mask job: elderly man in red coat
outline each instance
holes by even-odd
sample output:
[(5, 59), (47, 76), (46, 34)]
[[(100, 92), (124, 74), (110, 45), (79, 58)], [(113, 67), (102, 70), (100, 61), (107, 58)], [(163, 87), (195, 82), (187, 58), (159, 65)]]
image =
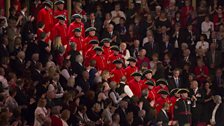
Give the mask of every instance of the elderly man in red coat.
[(155, 79), (152, 78), (153, 74), (151, 69), (146, 69), (145, 71), (144, 69), (143, 76), (143, 81), (145, 82), (149, 80), (152, 80), (155, 84)]
[(103, 45), (102, 49), (103, 47), (105, 57), (106, 57), (107, 60), (108, 58), (112, 53), (112, 49), (111, 51), (110, 46), (111, 39), (109, 38), (103, 38), (101, 41), (102, 46)]
[(107, 60), (108, 68), (108, 70), (111, 70), (115, 68), (115, 64), (114, 66), (113, 62), (118, 59), (122, 59), (124, 62), (122, 55), (120, 54), (119, 53), (120, 50), (118, 46), (113, 46), (112, 45), (111, 50), (113, 50), (113, 53), (110, 55), (109, 56)]
[(141, 81), (142, 74), (138, 72), (135, 72), (131, 75), (134, 77), (130, 82), (129, 80), (128, 84), (134, 95), (138, 97), (139, 99), (141, 96), (141, 94), (143, 83), (142, 79)]
[[(68, 11), (64, 9), (64, 5), (65, 1), (63, 0), (58, 0), (54, 3), (56, 7), (56, 9), (54, 11), (54, 17), (56, 17), (60, 15), (64, 15), (66, 18), (65, 23), (67, 26), (68, 22)], [(55, 24), (59, 21), (58, 20), (57, 18), (54, 18), (54, 22)]]
[(92, 40), (98, 40), (98, 37), (96, 35), (96, 28), (94, 27), (90, 27), (86, 29), (86, 33), (88, 33), (88, 35), (89, 36), (85, 37), (83, 45), (84, 47), (83, 51), (83, 55), (85, 56), (87, 51), (91, 48), (92, 48), (92, 45), (88, 43)]
[(44, 8), (41, 9), (38, 14), (37, 18), (37, 22), (43, 22), (45, 26), (44, 29), (44, 30), (46, 33), (50, 33), (54, 25), (54, 21), (52, 20), (54, 20), (53, 15), (52, 9), (51, 9), (53, 5), (53, 3), (49, 0), (47, 0), (42, 3), (45, 5)]
[(125, 76), (125, 71), (122, 65), (123, 61), (120, 59), (116, 59), (118, 60), (114, 60), (113, 63), (113, 65), (114, 63), (116, 67), (111, 71), (111, 76), (112, 76), (111, 80), (116, 82), (117, 84), (120, 83), (122, 77)]
[(138, 71), (138, 67), (137, 69), (136, 64), (137, 60), (133, 57), (131, 57), (128, 59), (126, 60), (129, 61), (129, 66), (126, 67), (125, 70), (127, 81), (127, 82), (133, 79), (133, 76), (131, 76), (133, 73)]
[(169, 91), (168, 86), (168, 82), (164, 79), (160, 79), (156, 81), (156, 85), (155, 90), (157, 92), (162, 89), (168, 91)]
[(58, 23), (56, 24), (55, 25), (52, 30), (52, 40), (54, 40), (56, 36), (61, 36), (62, 44), (64, 45), (68, 45), (68, 41), (67, 30), (68, 29), (66, 23), (65, 25), (66, 17), (63, 15), (58, 15), (56, 18), (58, 19)]
[(147, 88), (149, 92), (148, 95), (148, 100), (151, 101), (156, 101), (157, 96), (157, 92), (155, 90), (155, 82), (151, 80), (147, 80), (144, 84), (144, 87), (143, 85), (142, 89), (146, 89)]
[(160, 112), (163, 107), (163, 106), (165, 103), (169, 104), (170, 107), (171, 103), (169, 96), (169, 92), (165, 90), (162, 89), (160, 90), (156, 93), (160, 94), (160, 98), (159, 96), (156, 100), (156, 106), (155, 106), (158, 113)]
[(81, 54), (83, 50), (83, 38), (81, 34), (81, 29), (79, 28), (75, 28), (73, 31), (74, 34), (73, 37), (70, 38), (70, 42), (72, 42), (76, 43), (77, 47), (77, 52), (78, 50)]
[(96, 53), (92, 58), (91, 60), (95, 60), (96, 62), (96, 67), (98, 71), (101, 71), (106, 70), (107, 66), (105, 57), (103, 53), (103, 49), (99, 46), (98, 46), (93, 49), (97, 52)]
[(95, 52), (94, 48), (98, 46), (99, 42), (98, 40), (92, 40), (87, 44), (90, 45), (91, 48), (88, 49), (85, 54), (84, 57), (85, 61), (84, 59), (84, 66), (88, 67), (90, 63), (90, 61), (93, 57), (96, 52)]
[(85, 37), (85, 30), (84, 23), (82, 21), (82, 16), (78, 14), (74, 14), (72, 17), (74, 21), (71, 23), (68, 29), (68, 35), (70, 38), (73, 34), (72, 31), (74, 30), (72, 29), (79, 28), (81, 29), (81, 33), (83, 34), (81, 34), (84, 39)]

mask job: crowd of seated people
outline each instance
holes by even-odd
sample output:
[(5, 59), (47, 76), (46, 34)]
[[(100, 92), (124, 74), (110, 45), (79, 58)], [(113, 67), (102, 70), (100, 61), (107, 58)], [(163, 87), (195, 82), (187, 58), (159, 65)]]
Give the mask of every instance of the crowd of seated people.
[(129, 126), (218, 126), (224, 126), (224, 72), (224, 0), (111, 0), (71, 0), (72, 10), (67, 10), (66, 6), (68, 1), (60, 0), (11, 0), (8, 18), (3, 13), (1, 7), (0, 24), (0, 126)]

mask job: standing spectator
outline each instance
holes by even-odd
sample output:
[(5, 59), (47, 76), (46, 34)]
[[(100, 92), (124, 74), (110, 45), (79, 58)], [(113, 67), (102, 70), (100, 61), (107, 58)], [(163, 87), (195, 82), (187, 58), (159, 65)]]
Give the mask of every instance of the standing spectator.
[(40, 62), (45, 66), (48, 60), (48, 58), (50, 54), (51, 49), (49, 45), (49, 44), (46, 43), (47, 36), (45, 32), (43, 32), (42, 34), (41, 32), (40, 39), (42, 40), (40, 40), (38, 45), (39, 47)]
[(62, 41), (63, 46), (64, 45), (67, 45), (68, 47), (68, 35), (67, 33), (68, 29), (67, 31), (68, 27), (67, 29), (66, 19), (65, 15), (58, 15), (56, 18), (58, 21), (54, 26), (52, 29), (52, 34), (51, 32), (52, 40), (54, 40), (56, 36), (60, 36)]
[(211, 84), (210, 82), (206, 82), (203, 88), (205, 96), (204, 99), (202, 114), (202, 122), (208, 124), (209, 124), (210, 116), (212, 113), (213, 99), (212, 100), (213, 95), (212, 97), (213, 93), (213, 89), (211, 89)]
[(184, 85), (183, 80), (180, 76), (180, 70), (178, 69), (174, 69), (173, 72), (173, 76), (169, 81), (170, 89), (179, 88), (185, 88), (188, 86)]
[(111, 10), (112, 20), (116, 25), (120, 23), (120, 18), (122, 18), (126, 19), (126, 17), (123, 11), (120, 10), (120, 4), (116, 4), (114, 9), (112, 12)]
[(221, 52), (216, 49), (217, 46), (216, 43), (211, 43), (210, 46), (210, 51), (208, 51), (207, 55), (208, 59), (207, 57), (208, 61), (208, 66), (212, 69), (216, 68), (221, 66), (221, 59), (222, 61), (221, 56)]
[(44, 26), (45, 24), (44, 32), (49, 33), (51, 33), (51, 30), (54, 24), (54, 21), (52, 9), (53, 4), (50, 0), (46, 0), (42, 3), (44, 4), (44, 8), (41, 9), (38, 14), (37, 19), (38, 24), (39, 22), (43, 22)]
[(223, 107), (224, 108), (221, 97), (219, 95), (215, 95), (213, 99), (213, 100), (215, 104), (215, 106), (212, 112), (211, 118), (210, 120), (210, 124), (213, 125), (217, 126), (220, 125), (220, 126), (224, 124), (224, 122), (222, 118), (220, 117), (223, 117), (224, 113)]
[(192, 104), (191, 103), (192, 107), (191, 105), (192, 109), (191, 107), (192, 117), (192, 124), (193, 126), (197, 126), (197, 123), (198, 125), (200, 121), (201, 123), (201, 117), (200, 115), (202, 114), (202, 110), (204, 98), (204, 94), (202, 90), (199, 86), (198, 82), (195, 80), (191, 82), (191, 85), (189, 95), (190, 95)]
[(208, 37), (206, 38), (209, 39), (211, 34), (214, 30), (214, 23), (210, 21), (209, 16), (206, 16), (204, 21), (202, 22), (201, 27), (202, 34), (204, 34)]
[(45, 108), (47, 101), (46, 103), (46, 99), (42, 98), (38, 101), (37, 109), (36, 107), (35, 112), (35, 117), (34, 126), (42, 126), (43, 124), (45, 125), (49, 124), (47, 125), (51, 124), (51, 121), (48, 116), (49, 116), (49, 112), (46, 108), (46, 106)]
[(149, 58), (146, 57), (146, 50), (145, 49), (141, 49), (139, 52), (139, 54), (137, 58), (137, 66), (139, 70), (142, 66), (144, 62), (145, 63), (147, 68), (150, 68), (151, 67), (149, 61), (150, 61)]
[(204, 83), (206, 81), (209, 74), (209, 70), (207, 66), (205, 65), (203, 60), (202, 59), (198, 59), (197, 61), (197, 65), (194, 69), (194, 73), (196, 77), (196, 80), (199, 81), (199, 87), (203, 86), (202, 85), (202, 83)]

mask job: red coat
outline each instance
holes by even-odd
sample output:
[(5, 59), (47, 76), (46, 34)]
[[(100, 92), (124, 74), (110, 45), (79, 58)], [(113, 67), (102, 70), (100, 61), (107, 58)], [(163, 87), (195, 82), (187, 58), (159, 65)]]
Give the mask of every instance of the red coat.
[(68, 29), (66, 24), (57, 23), (57, 25), (56, 23), (52, 31), (52, 40), (54, 40), (56, 36), (61, 36), (62, 43), (63, 45), (67, 45), (68, 44), (68, 40), (67, 29)]
[(168, 103), (170, 106), (171, 102), (169, 97), (168, 97), (164, 99), (165, 98), (159, 97), (158, 97), (156, 101), (156, 107), (155, 105), (157, 112), (158, 113), (159, 113), (163, 107), (164, 103)]
[(92, 40), (98, 40), (98, 37), (96, 36), (91, 37), (93, 36), (88, 36), (84, 39), (83, 44), (83, 48), (84, 46), (83, 53), (84, 57), (85, 56), (88, 50), (92, 48), (92, 44), (90, 44), (88, 43)]
[(68, 32), (68, 36), (71, 37), (73, 36), (73, 32), (72, 31), (76, 28), (81, 28), (82, 35), (83, 39), (85, 36), (85, 32), (84, 23), (80, 22), (82, 23), (74, 22), (73, 22), (69, 25)]
[(104, 52), (103, 52), (106, 57), (107, 60), (111, 54), (112, 54), (112, 52), (110, 48), (111, 47), (107, 47), (103, 46), (103, 48)]
[(46, 10), (48, 9), (42, 8), (39, 12), (37, 18), (37, 22), (43, 22), (45, 25), (44, 31), (47, 33), (51, 31), (54, 25), (54, 19), (52, 9)]
[[(78, 37), (75, 36), (71, 37), (69, 42), (75, 42), (77, 46), (77, 51), (82, 51), (83, 49), (83, 37)], [(69, 50), (70, 50), (70, 49), (69, 48)]]
[(122, 59), (123, 61), (123, 58), (121, 54), (116, 55), (112, 54), (108, 57), (107, 63), (108, 65), (108, 70), (111, 70), (115, 68), (115, 64), (113, 64), (113, 60), (114, 61), (118, 59)]
[(178, 99), (177, 97), (173, 96), (170, 98), (171, 103), (170, 108), (171, 120), (174, 120), (174, 115), (175, 105)]
[(106, 70), (106, 63), (105, 56), (103, 55), (99, 55), (95, 54), (92, 59), (96, 61), (96, 66), (97, 70), (100, 70), (98, 71), (102, 70), (101, 71)]
[(58, 117), (54, 116), (49, 117), (51, 118), (51, 125), (54, 126), (63, 126), (62, 120)]
[(127, 66), (129, 67), (126, 67), (125, 71), (127, 80), (128, 82), (134, 78), (132, 77), (131, 74), (138, 71), (138, 69), (135, 65), (135, 67)]
[(144, 59), (137, 58), (137, 62), (136, 65), (138, 68), (139, 70), (143, 62), (144, 64), (144, 62), (148, 63), (148, 69), (150, 69), (150, 63), (149, 65), (150, 61), (149, 58), (145, 57)]
[[(68, 22), (68, 11), (66, 10), (58, 10), (58, 9), (54, 11), (54, 17), (58, 16), (59, 15), (64, 15), (66, 17), (66, 21), (65, 21), (67, 26)], [(54, 24), (58, 23), (58, 19), (54, 18)]]
[(182, 7), (180, 13), (181, 11), (180, 19), (181, 21), (181, 25), (184, 29), (187, 25), (188, 21), (191, 17), (192, 15), (193, 10), (194, 12), (194, 8), (191, 6), (186, 6)]
[(196, 66), (194, 70), (194, 75), (195, 73), (196, 79), (201, 83), (202, 83), (207, 80), (207, 77), (201, 76), (199, 77), (196, 76), (201, 75), (199, 74), (203, 73), (207, 76), (209, 75), (209, 71), (208, 67), (204, 65), (205, 66), (200, 67)]
[(93, 45), (91, 49), (90, 47), (89, 50), (88, 49), (84, 56), (84, 66), (88, 67), (90, 62), (90, 61), (96, 53), (95, 50), (92, 49), (94, 48)]
[(125, 69), (121, 68), (120, 69), (114, 68), (111, 72), (111, 73), (113, 76), (111, 79), (111, 80), (117, 82), (115, 83), (119, 83), (122, 77), (125, 76)]
[[(41, 40), (40, 37), (41, 33), (45, 32), (41, 29), (37, 29), (37, 39), (40, 40)], [(50, 39), (50, 36), (46, 38), (45, 42), (47, 42), (48, 43)]]
[(154, 88), (151, 90), (149, 90), (148, 99), (148, 100), (152, 101), (152, 100), (156, 101), (157, 95), (157, 94)]
[(132, 79), (132, 80), (128, 82), (128, 84), (134, 95), (140, 98), (141, 97), (141, 93), (143, 82), (141, 81), (138, 82), (134, 79)]

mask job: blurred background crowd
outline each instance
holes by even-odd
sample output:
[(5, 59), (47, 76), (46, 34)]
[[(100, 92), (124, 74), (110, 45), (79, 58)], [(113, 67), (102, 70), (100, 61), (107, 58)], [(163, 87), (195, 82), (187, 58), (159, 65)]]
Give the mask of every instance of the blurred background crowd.
[(224, 0), (66, 0), (11, 0), (9, 5), (8, 1), (1, 0), (0, 12), (0, 126), (7, 126), (99, 126), (166, 126), (170, 125), (177, 126), (224, 126), (224, 77)]

